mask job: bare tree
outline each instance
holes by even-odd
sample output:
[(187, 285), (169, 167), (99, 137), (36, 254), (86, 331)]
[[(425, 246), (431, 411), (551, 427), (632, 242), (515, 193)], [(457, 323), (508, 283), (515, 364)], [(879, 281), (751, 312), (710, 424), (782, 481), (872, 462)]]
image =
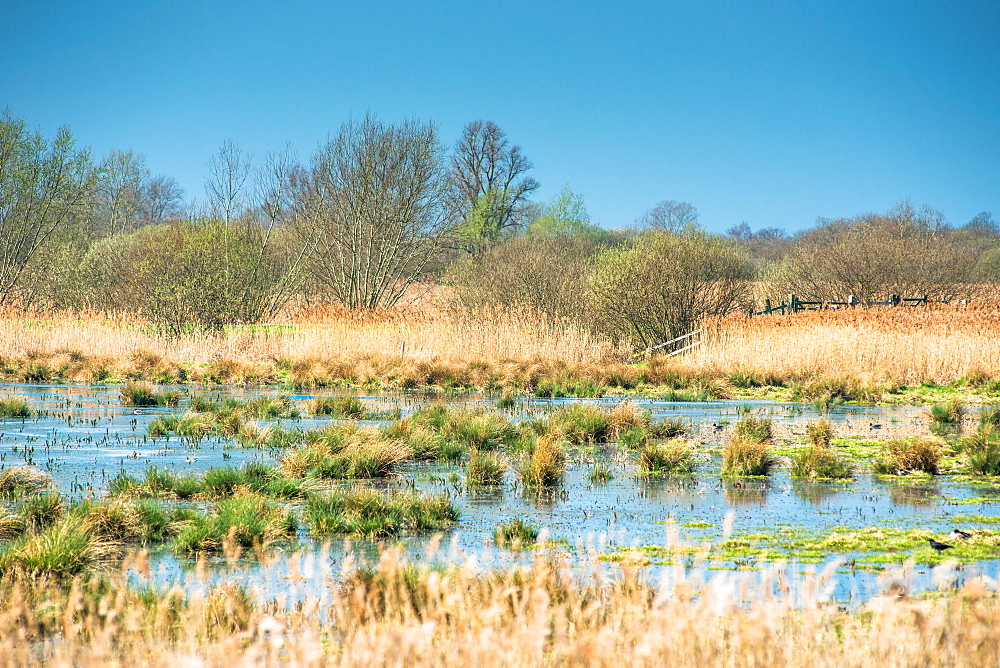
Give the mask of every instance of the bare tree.
[(522, 213), (528, 197), (541, 184), (525, 174), (534, 166), (523, 154), (520, 146), (511, 145), (504, 131), (493, 121), (476, 120), (466, 125), (451, 157), (451, 176), (452, 188), (449, 200), (453, 215), (467, 228), (465, 237), (492, 240), (498, 238), (506, 230), (520, 226), (523, 221)]
[(179, 218), (183, 215), (183, 190), (174, 178), (163, 175), (157, 175), (149, 180), (144, 190), (144, 196), (142, 206), (142, 215), (145, 223), (156, 224)]
[(55, 231), (83, 209), (94, 188), (95, 174), (88, 152), (77, 149), (68, 128), (60, 128), (50, 144), (41, 134), (27, 131), (24, 121), (5, 111), (0, 116), (0, 304), (10, 300), (25, 267), (40, 248)]
[(643, 214), (636, 222), (637, 226), (641, 229), (655, 229), (675, 233), (682, 233), (694, 231), (697, 227), (699, 213), (691, 203), (665, 200)]
[(104, 159), (99, 168), (99, 186), (94, 211), (97, 228), (111, 235), (136, 228), (139, 219), (149, 175), (144, 156), (131, 151), (113, 150)]
[(444, 200), (447, 177), (435, 126), (411, 121), (389, 126), (368, 115), (362, 122), (349, 122), (313, 156), (310, 169), (295, 174), (294, 227), (309, 248), (309, 269), (349, 308), (385, 308), (397, 302), (433, 256), (440, 251), (448, 225)]
[(250, 190), (247, 183), (251, 174), (252, 156), (245, 154), (232, 139), (226, 139), (218, 151), (208, 162), (209, 176), (205, 183), (206, 192), (212, 214), (220, 218), (227, 228), (233, 219), (244, 214), (249, 207)]

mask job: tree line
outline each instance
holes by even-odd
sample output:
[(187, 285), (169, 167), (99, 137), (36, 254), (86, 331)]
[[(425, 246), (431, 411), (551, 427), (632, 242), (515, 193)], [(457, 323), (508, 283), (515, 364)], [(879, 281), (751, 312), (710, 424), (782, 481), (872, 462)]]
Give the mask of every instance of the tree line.
[(64, 128), (48, 139), (7, 109), (0, 117), (0, 303), (8, 307), (137, 313), (171, 332), (265, 321), (293, 302), (335, 301), (351, 309), (382, 309), (395, 305), (415, 282), (448, 284), (458, 305), (527, 308), (570, 319), (640, 347), (684, 333), (705, 317), (751, 310), (763, 293), (788, 291), (813, 300), (874, 300), (892, 293), (954, 298), (1000, 281), (1000, 229), (986, 211), (963, 226), (951, 226), (940, 212), (904, 202), (883, 213), (827, 221), (792, 236), (777, 228), (753, 229), (744, 222), (719, 236), (705, 232), (691, 203), (664, 200), (621, 229), (605, 229), (592, 222), (582, 196), (565, 186), (547, 203), (531, 199), (540, 184), (530, 175), (533, 164), (494, 121), (471, 121), (449, 148), (432, 123), (411, 120), (390, 124), (372, 116), (346, 122), (303, 163), (287, 147), (257, 160), (229, 140), (208, 160), (204, 204), (191, 206), (174, 178), (151, 174), (141, 153), (115, 150), (98, 160)]

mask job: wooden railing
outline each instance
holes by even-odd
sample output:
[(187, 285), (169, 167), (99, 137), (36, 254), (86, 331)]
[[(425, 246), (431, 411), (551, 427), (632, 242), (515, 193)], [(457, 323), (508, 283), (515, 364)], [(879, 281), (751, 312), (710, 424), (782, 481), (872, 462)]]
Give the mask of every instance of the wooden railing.
[(798, 312), (804, 310), (832, 309), (862, 307), (911, 305), (915, 306), (929, 303), (927, 295), (911, 298), (902, 298), (898, 295), (890, 295), (888, 301), (877, 301), (863, 302), (856, 300), (853, 296), (849, 296), (845, 302), (827, 301), (807, 301), (799, 300), (795, 294), (789, 294), (786, 301), (778, 305), (772, 305), (771, 300), (766, 298), (764, 310), (749, 314), (753, 316), (767, 315), (778, 312), (782, 314)]

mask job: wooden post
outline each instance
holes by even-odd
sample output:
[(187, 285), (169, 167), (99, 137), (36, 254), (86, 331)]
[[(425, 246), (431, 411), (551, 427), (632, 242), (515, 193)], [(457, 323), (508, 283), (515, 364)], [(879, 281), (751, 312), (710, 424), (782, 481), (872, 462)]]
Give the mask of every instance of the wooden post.
[(772, 307), (771, 300), (768, 298), (766, 298), (765, 301), (764, 309), (764, 313), (767, 314), (771, 311)]
[(406, 343), (404, 340), (401, 344), (400, 351), (400, 355), (402, 358), (405, 354), (406, 347)]
[(849, 295), (847, 299), (848, 306), (853, 308), (856, 304), (856, 303), (855, 299), (853, 295)]
[(796, 295), (793, 293), (788, 295), (788, 300), (790, 313), (795, 314), (798, 309), (797, 304), (797, 300)]
[(899, 306), (900, 302), (900, 296), (896, 294), (891, 294), (889, 300), (891, 305), (895, 307), (895, 306)]

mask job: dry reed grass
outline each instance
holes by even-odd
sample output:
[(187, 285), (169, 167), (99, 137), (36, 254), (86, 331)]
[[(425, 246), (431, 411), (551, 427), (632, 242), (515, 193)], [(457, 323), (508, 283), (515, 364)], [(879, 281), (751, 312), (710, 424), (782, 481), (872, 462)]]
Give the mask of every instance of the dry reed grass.
[(164, 337), (143, 323), (121, 318), (51, 314), (34, 320), (12, 312), (0, 314), (0, 376), (29, 382), (60, 378), (72, 381), (138, 380), (240, 384), (287, 382), (304, 387), (349, 383), (371, 383), (405, 388), (432, 385), (533, 390), (541, 381), (571, 377), (625, 390), (641, 385), (708, 388), (711, 396), (726, 396), (733, 386), (802, 383), (804, 399), (855, 393), (859, 399), (878, 399), (887, 388), (933, 381), (941, 385), (968, 378), (980, 383), (1000, 377), (1000, 307), (983, 304), (978, 307), (954, 305), (821, 311), (750, 318), (735, 317), (707, 324), (702, 346), (682, 359), (655, 358), (643, 367), (630, 366), (626, 343), (618, 345), (565, 319), (555, 319), (530, 311), (451, 311), (431, 309), (358, 314), (332, 308), (316, 309), (263, 326), (235, 328), (224, 333), (194, 332), (181, 337)]
[[(78, 581), (69, 589), (31, 582), (0, 581), (0, 665), (65, 665), (234, 666), (267, 664), (353, 666), (543, 666), (837, 666), (994, 666), (1000, 661), (1000, 602), (981, 580), (971, 576), (961, 589), (934, 599), (910, 599), (897, 583), (853, 614), (823, 601), (830, 572), (799, 580), (774, 567), (761, 573), (691, 574), (678, 567), (654, 587), (627, 569), (611, 579), (598, 566), (578, 566), (557, 555), (536, 556), (530, 568), (484, 573), (472, 563), (444, 569), (401, 561), (397, 551), (388, 551), (374, 569), (357, 568), (350, 559), (344, 566), (345, 578), (329, 588), (329, 560), (290, 556), (283, 565), (292, 575), (281, 598), (299, 603), (260, 602), (246, 588), (229, 583), (211, 587), (198, 583), (142, 593), (130, 587)], [(150, 568), (141, 554), (125, 565), (142, 575)]]
[(996, 379), (1000, 374), (1000, 308), (991, 302), (978, 305), (934, 305), (915, 307), (829, 310), (746, 318), (732, 318), (713, 323), (706, 329), (703, 347), (684, 363), (690, 371), (710, 375), (723, 375), (735, 369), (748, 370), (760, 375), (799, 379), (824, 378), (854, 379), (867, 384), (892, 383), (903, 385), (916, 385), (928, 380), (943, 384), (977, 375)]

